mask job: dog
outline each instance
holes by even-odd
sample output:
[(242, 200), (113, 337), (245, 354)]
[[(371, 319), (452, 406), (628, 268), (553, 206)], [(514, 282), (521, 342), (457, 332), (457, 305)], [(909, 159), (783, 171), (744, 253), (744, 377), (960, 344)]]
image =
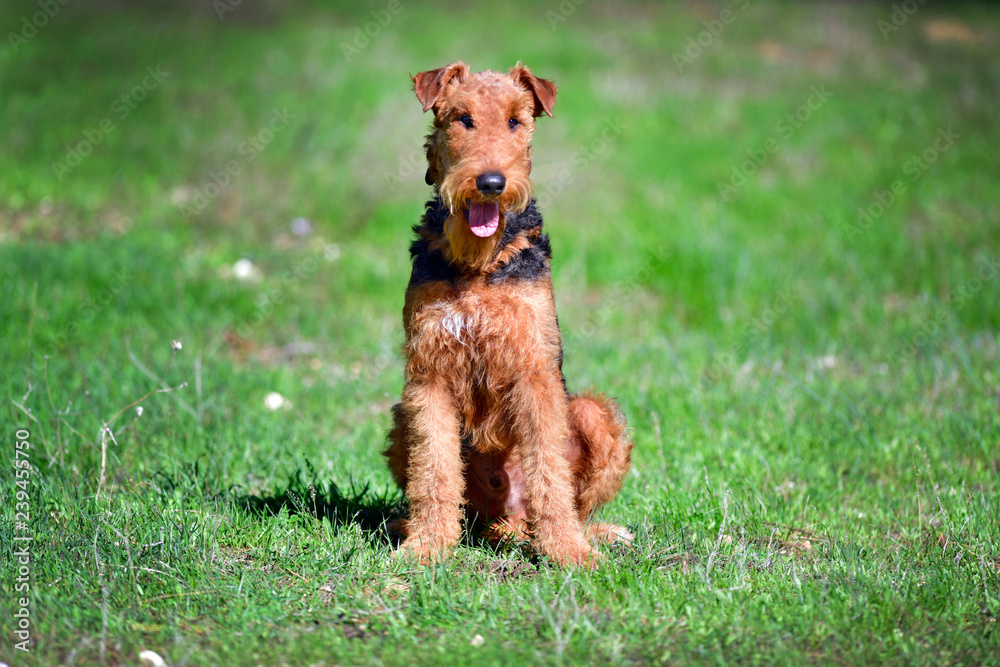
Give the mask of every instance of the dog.
[(632, 541), (630, 532), (612, 524), (586, 524), (595, 510), (615, 497), (630, 466), (632, 444), (617, 403), (600, 395), (568, 393), (562, 371), (563, 355), (550, 271), (551, 246), (531, 192), (531, 141), (537, 117), (552, 114), (558, 88), (519, 63), (507, 73), (492, 71), (473, 73), (463, 61), (411, 76), (417, 98), (435, 117), (425, 144), (428, 165), (425, 180), (434, 190), (410, 248), (412, 270), (403, 308), (405, 383), (385, 452), (392, 474), (409, 501), (409, 518), (401, 523), (400, 554), (424, 564), (443, 559), (462, 536), (462, 505), (473, 522), (485, 524), (487, 538), (530, 538), (537, 550), (559, 564), (595, 567), (602, 556), (590, 542)]

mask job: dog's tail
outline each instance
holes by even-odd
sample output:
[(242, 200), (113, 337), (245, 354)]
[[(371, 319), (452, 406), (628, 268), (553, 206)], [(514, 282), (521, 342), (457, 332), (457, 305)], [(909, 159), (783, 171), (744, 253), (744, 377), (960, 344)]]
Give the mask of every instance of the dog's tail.
[(630, 468), (633, 443), (628, 436), (626, 421), (617, 404), (611, 399), (599, 394), (582, 394), (571, 396), (569, 406), (570, 446), (579, 448), (580, 455), (577, 479), (577, 504), (581, 520), (587, 521), (595, 509), (614, 498), (620, 489), (624, 478)]

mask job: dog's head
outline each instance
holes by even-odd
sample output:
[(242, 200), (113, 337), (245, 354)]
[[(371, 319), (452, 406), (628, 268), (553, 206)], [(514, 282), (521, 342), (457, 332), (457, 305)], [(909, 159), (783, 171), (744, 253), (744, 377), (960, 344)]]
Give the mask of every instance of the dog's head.
[(519, 63), (507, 73), (491, 71), (472, 73), (466, 64), (457, 62), (442, 68), (423, 72), (412, 77), (416, 94), (425, 109), (434, 111), (434, 126), (426, 141), (428, 164), (426, 181), (435, 186), (451, 212), (445, 230), (454, 255), (475, 264), (475, 259), (494, 247), (502, 235), (506, 217), (509, 213), (522, 211), (530, 202), (532, 194), (531, 171), (531, 141), (536, 117), (544, 113), (551, 116), (557, 88), (552, 82), (537, 77)]

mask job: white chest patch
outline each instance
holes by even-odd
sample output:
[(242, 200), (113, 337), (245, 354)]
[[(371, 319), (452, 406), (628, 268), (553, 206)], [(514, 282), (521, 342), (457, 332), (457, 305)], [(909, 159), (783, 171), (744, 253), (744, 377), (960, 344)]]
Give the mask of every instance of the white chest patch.
[(467, 342), (463, 339), (467, 335), (471, 335), (470, 329), (471, 325), (470, 318), (460, 309), (455, 307), (455, 305), (450, 303), (439, 303), (434, 305), (439, 309), (441, 314), (438, 322), (439, 326), (460, 343), (466, 346)]

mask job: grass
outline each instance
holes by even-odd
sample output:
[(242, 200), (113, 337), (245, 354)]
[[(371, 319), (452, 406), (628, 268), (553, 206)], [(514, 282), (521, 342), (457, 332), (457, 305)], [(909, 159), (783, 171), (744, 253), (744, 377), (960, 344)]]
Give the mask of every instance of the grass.
[[(879, 4), (759, 3), (626, 4), (596, 2), (441, 9), (403, 2), (348, 61), (343, 46), (391, 6), (239, 5), (222, 17), (193, 4), (66, 4), (25, 44), (0, 44), (0, 390), (7, 443), (0, 486), (14, 498), (15, 431), (30, 431), (30, 654), (14, 649), (15, 503), (2, 503), (1, 660), (11, 664), (137, 664), (140, 650), (155, 650), (172, 665), (493, 664), (1000, 664), (1000, 370), (1000, 196), (996, 158), (1000, 16), (993, 5), (926, 5), (884, 36), (893, 9)], [(478, 68), (508, 68), (520, 59), (561, 85), (555, 120), (541, 119), (535, 139), (535, 180), (555, 249), (553, 266), (570, 388), (598, 387), (619, 398), (635, 433), (634, 470), (603, 516), (628, 525), (638, 538), (594, 573), (562, 570), (513, 546), (494, 549), (470, 540), (443, 566), (414, 570), (394, 561), (382, 521), (404, 509), (379, 453), (402, 379), (400, 310), (408, 273), (407, 240), (426, 196), (419, 148), (427, 125), (405, 76), (459, 58)], [(14, 32), (39, 6), (19, 1), (0, 10)], [(100, 484), (103, 422), (158, 387), (111, 424), (104, 482)], [(59, 179), (70, 148), (98, 135), (101, 141)], [(717, 37), (698, 35), (729, 6), (734, 16)], [(241, 282), (232, 272), (237, 260), (250, 259), (260, 279)], [(709, 44), (679, 68), (689, 38)], [(286, 398), (284, 409), (264, 407), (271, 391)], [(311, 221), (307, 234), (291, 233), (296, 217)], [(275, 112), (289, 119), (268, 135)]]

